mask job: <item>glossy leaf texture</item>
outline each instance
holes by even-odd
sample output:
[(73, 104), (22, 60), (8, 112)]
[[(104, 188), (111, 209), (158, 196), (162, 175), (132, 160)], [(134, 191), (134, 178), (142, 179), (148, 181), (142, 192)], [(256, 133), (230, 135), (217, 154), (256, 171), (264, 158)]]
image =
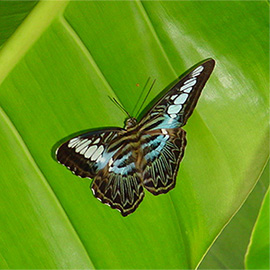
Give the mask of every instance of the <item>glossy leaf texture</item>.
[[(212, 246), (199, 267), (199, 269), (245, 269), (245, 259), (254, 227), (257, 221), (259, 212), (266, 193), (269, 185), (269, 161), (255, 187), (241, 208), (221, 233), (215, 242)], [(254, 265), (253, 269), (259, 269), (259, 265), (267, 260), (258, 260), (254, 261)], [(260, 232), (267, 238), (268, 230), (265, 229)], [(259, 246), (261, 243), (259, 240), (258, 242)], [(257, 266), (255, 268), (256, 262)]]
[(25, 19), (29, 13), (33, 8), (36, 5), (37, 1), (13, 1), (7, 4), (7, 2), (5, 1), (1, 1), (0, 4), (0, 34), (1, 32), (0, 39), (0, 48), (12, 35), (19, 26)]
[(265, 197), (256, 223), (254, 228), (246, 258), (246, 269), (269, 269), (270, 265), (269, 264), (269, 247), (270, 249), (269, 240), (269, 188)]
[[(0, 152), (1, 156), (0, 186), (2, 193), (0, 200), (0, 248), (0, 268), (38, 268), (169, 269), (173, 268), (188, 269), (196, 268), (215, 239), (244, 202), (259, 178), (268, 159), (268, 104), (268, 6), (267, 2), (137, 1), (84, 1), (80, 2), (40, 1), (2, 47), (0, 53), (0, 103), (1, 107), (0, 134), (2, 141)], [(125, 115), (109, 100), (108, 95), (116, 98), (131, 113), (149, 76), (158, 80), (147, 103), (190, 67), (209, 57), (215, 58), (217, 65), (203, 92), (195, 111), (185, 127), (187, 134), (187, 146), (185, 156), (180, 167), (176, 187), (166, 195), (154, 196), (147, 194), (143, 203), (135, 213), (126, 218), (102, 204), (93, 197), (89, 188), (91, 181), (77, 178), (52, 158), (53, 151), (64, 137), (82, 130), (112, 126), (123, 126)], [(8, 1), (5, 8), (12, 8)]]

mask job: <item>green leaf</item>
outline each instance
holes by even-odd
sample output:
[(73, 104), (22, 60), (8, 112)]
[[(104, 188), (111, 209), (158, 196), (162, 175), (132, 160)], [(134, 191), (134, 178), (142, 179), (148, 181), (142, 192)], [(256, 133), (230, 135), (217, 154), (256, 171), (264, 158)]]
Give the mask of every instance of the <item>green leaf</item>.
[(33, 268), (92, 268), (92, 264), (78, 236), (64, 211), (44, 176), (33, 159), (19, 134), (2, 110), (0, 112), (0, 139), (1, 167), (0, 174), (1, 184), (0, 225), (1, 231), (0, 244), (1, 242), (0, 265), (1, 269), (16, 269), (20, 267)]
[[(202, 262), (199, 267), (201, 269), (244, 269), (245, 256), (250, 239), (250, 237), (260, 210), (261, 204), (269, 186), (269, 161), (264, 171), (255, 187), (241, 208), (222, 232), (213, 245)], [(256, 267), (252, 269), (258, 268)]]
[(18, 27), (30, 12), (33, 8), (36, 5), (37, 1), (13, 1), (9, 2), (5, 1), (0, 1), (0, 48), (12, 35), (16, 30)]
[(269, 247), (270, 249), (269, 240), (269, 188), (266, 194), (256, 223), (254, 228), (250, 242), (249, 248), (246, 257), (246, 269), (269, 269), (270, 265), (269, 264)]
[[(268, 14), (268, 4), (264, 2), (241, 2), (113, 1), (84, 1), (80, 2), (40, 1), (0, 51), (0, 104), (2, 108), (0, 136), (2, 140), (0, 156), (1, 168), (0, 188), (3, 192), (0, 199), (1, 211), (0, 232), (0, 268), (77, 268), (146, 269), (195, 268), (220, 232), (241, 206), (255, 185), (269, 156), (268, 150), (265, 146), (268, 141)], [(138, 210), (126, 218), (102, 204), (92, 196), (89, 186), (91, 181), (77, 178), (53, 159), (50, 153), (59, 140), (77, 131), (108, 126), (122, 126), (125, 116), (107, 97), (116, 96), (127, 110), (131, 112), (148, 77), (156, 78), (157, 82), (148, 102), (191, 66), (208, 57), (214, 58), (218, 64), (205, 88), (196, 110), (186, 126), (188, 144), (185, 156), (179, 170), (176, 188), (168, 194), (155, 197), (148, 193)]]

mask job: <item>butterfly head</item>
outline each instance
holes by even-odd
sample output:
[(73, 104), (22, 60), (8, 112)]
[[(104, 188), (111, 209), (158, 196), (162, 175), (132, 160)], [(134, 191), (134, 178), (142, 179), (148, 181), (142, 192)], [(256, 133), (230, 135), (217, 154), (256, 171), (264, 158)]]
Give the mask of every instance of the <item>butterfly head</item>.
[(135, 126), (136, 126), (137, 122), (137, 119), (133, 117), (129, 118), (128, 118), (125, 125), (125, 129), (127, 129), (127, 130)]

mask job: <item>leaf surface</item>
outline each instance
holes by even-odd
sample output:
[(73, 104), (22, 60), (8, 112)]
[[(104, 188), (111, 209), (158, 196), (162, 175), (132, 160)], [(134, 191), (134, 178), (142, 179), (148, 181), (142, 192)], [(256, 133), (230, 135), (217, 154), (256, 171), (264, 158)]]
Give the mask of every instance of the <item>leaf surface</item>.
[[(45, 1), (38, 3), (21, 26), (4, 45), (0, 53), (0, 104), (2, 108), (1, 135), (4, 144), (1, 150), (1, 164), (5, 165), (1, 172), (0, 188), (6, 192), (0, 199), (2, 205), (0, 246), (9, 247), (0, 252), (2, 268), (92, 268), (115, 269), (156, 268), (160, 269), (183, 268), (195, 268), (216, 237), (240, 207), (255, 185), (269, 156), (268, 150), (265, 146), (268, 140), (268, 37), (268, 5), (264, 2), (218, 2), (130, 1), (126, 2), (112, 1), (59, 2)], [(52, 154), (61, 139), (81, 130), (110, 126), (122, 126), (125, 116), (110, 100), (108, 96), (117, 97), (128, 111), (132, 111), (149, 76), (158, 79), (147, 103), (191, 66), (208, 57), (214, 58), (218, 64), (205, 88), (196, 110), (186, 126), (188, 145), (178, 176), (176, 188), (166, 195), (154, 196), (147, 193), (143, 202), (136, 212), (127, 218), (103, 205), (92, 196), (89, 186), (91, 181), (77, 178), (53, 160)], [(10, 222), (8, 213), (13, 213)], [(19, 244), (14, 246), (14, 238)], [(20, 141), (17, 145), (11, 140)], [(25, 261), (26, 254), (31, 256)]]

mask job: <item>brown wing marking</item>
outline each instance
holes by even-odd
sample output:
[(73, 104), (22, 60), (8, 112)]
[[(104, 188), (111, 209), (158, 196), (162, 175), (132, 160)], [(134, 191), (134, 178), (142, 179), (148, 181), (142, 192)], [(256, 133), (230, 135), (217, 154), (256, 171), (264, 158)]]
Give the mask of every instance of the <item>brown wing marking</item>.
[[(163, 134), (167, 132), (168, 139), (165, 144), (163, 148), (159, 153), (153, 154), (151, 160), (145, 160), (143, 166), (143, 184), (146, 189), (155, 195), (166, 193), (175, 187), (177, 172), (181, 161), (183, 157), (186, 144), (186, 133), (183, 129), (179, 128), (174, 129), (169, 129), (157, 130), (150, 132), (166, 136), (167, 135)], [(149, 153), (154, 153), (158, 146), (154, 145), (150, 145), (144, 149), (144, 154)]]
[(95, 197), (99, 199), (103, 203), (107, 204), (112, 208), (119, 210), (124, 217), (134, 212), (141, 202), (143, 200), (144, 194), (141, 175), (136, 166), (135, 165), (136, 159), (134, 156), (134, 151), (131, 151), (130, 146), (128, 144), (125, 151), (119, 151), (112, 159), (104, 169), (100, 171), (94, 179), (91, 188)]

